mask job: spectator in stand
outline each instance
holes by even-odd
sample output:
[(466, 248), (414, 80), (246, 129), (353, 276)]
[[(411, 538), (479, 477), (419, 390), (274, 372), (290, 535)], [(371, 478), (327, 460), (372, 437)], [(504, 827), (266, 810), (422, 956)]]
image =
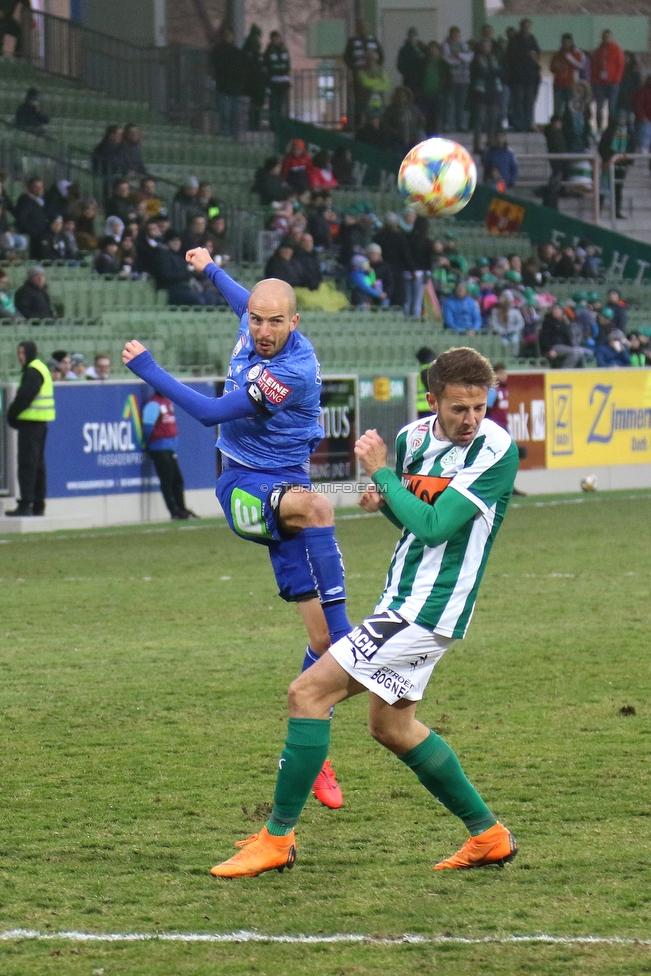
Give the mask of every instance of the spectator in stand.
[(264, 54), (264, 64), (268, 81), (269, 93), (269, 110), (273, 128), (276, 118), (289, 116), (289, 97), (291, 85), (291, 62), (288, 50), (279, 31), (271, 31), (270, 40)]
[(189, 176), (177, 192), (174, 198), (172, 206), (172, 222), (174, 226), (185, 227), (191, 218), (197, 214), (203, 213), (203, 209), (198, 200), (199, 182), (195, 176)]
[(135, 265), (135, 270), (141, 275), (145, 274), (149, 275), (153, 274), (153, 269), (154, 257), (156, 250), (162, 243), (162, 233), (158, 218), (150, 218), (139, 230), (135, 243), (136, 260)]
[(406, 317), (422, 319), (423, 299), (425, 287), (431, 275), (434, 258), (433, 243), (428, 234), (428, 218), (417, 216), (410, 231), (407, 235), (407, 241), (414, 269), (413, 272), (407, 272), (405, 276), (405, 299), (403, 310)]
[(591, 94), (589, 86), (584, 82), (577, 82), (573, 87), (571, 97), (566, 106), (563, 117), (563, 132), (568, 152), (575, 153), (586, 152), (591, 146), (593, 137), (591, 123)]
[(309, 175), (310, 183), (311, 190), (328, 190), (336, 188), (339, 184), (333, 174), (331, 156), (327, 150), (320, 150), (314, 157), (312, 161), (312, 168)]
[(450, 82), (450, 69), (442, 54), (442, 47), (435, 41), (430, 41), (427, 47), (425, 60), (423, 66), (420, 100), (420, 105), (425, 117), (425, 130), (427, 137), (435, 136), (444, 130), (446, 93)]
[(406, 296), (405, 282), (407, 273), (413, 274), (415, 269), (406, 234), (400, 227), (400, 221), (398, 215), (392, 212), (386, 212), (383, 227), (374, 237), (374, 242), (380, 246), (385, 260), (391, 267), (394, 285), (394, 289), (392, 299), (394, 304), (404, 307)]
[(155, 178), (146, 175), (140, 182), (140, 187), (137, 196), (137, 200), (138, 204), (144, 204), (144, 208), (145, 218), (154, 217), (158, 216), (162, 207), (163, 203), (162, 199), (157, 195)]
[(470, 77), (469, 100), (474, 138), (473, 153), (478, 154), (482, 153), (481, 138), (485, 134), (488, 146), (501, 128), (502, 96), (501, 65), (492, 50), (492, 42), (488, 39), (482, 39), (470, 65)]
[(617, 104), (616, 108), (625, 110), (629, 115), (635, 111), (633, 102), (636, 94), (643, 85), (643, 74), (639, 62), (637, 54), (630, 52), (625, 52), (625, 62), (623, 75), (619, 90)]
[(507, 188), (513, 187), (517, 181), (518, 171), (517, 161), (514, 153), (508, 146), (506, 132), (500, 131), (495, 134), (482, 158), (482, 164), (484, 168), (484, 174), (491, 174), (493, 169), (497, 169)]
[(28, 269), (26, 282), (15, 292), (15, 308), (25, 319), (52, 319), (56, 317), (48, 292), (47, 280), (44, 269), (40, 266), (34, 265)]
[(124, 131), (121, 126), (112, 124), (107, 126), (104, 135), (93, 151), (91, 157), (91, 167), (94, 175), (103, 177), (107, 181), (125, 173), (125, 162), (123, 150), (123, 139)]
[(115, 216), (122, 220), (125, 225), (136, 215), (136, 207), (131, 197), (131, 188), (128, 180), (120, 178), (113, 182), (112, 191), (111, 195), (106, 201), (104, 210), (107, 216)]
[(387, 94), (391, 88), (388, 74), (379, 62), (379, 55), (377, 51), (371, 50), (367, 53), (366, 65), (358, 71), (358, 107), (362, 115), (379, 112), (381, 114), (385, 106)]
[(293, 287), (299, 287), (301, 276), (301, 270), (298, 264), (294, 259), (294, 244), (290, 238), (284, 238), (268, 260), (265, 266), (264, 273), (265, 278), (274, 277), (286, 282)]
[(265, 161), (263, 165), (256, 170), (252, 192), (257, 193), (263, 206), (269, 206), (272, 202), (285, 200), (290, 193), (292, 188), (281, 179), (282, 162), (279, 156), (270, 156)]
[(357, 254), (352, 257), (348, 279), (351, 290), (351, 304), (356, 307), (368, 308), (372, 305), (386, 305), (388, 301), (387, 296), (377, 278), (367, 257), (362, 254)]
[(110, 377), (111, 367), (111, 363), (109, 355), (105, 353), (97, 353), (94, 357), (94, 364), (87, 369), (86, 374), (86, 379), (96, 381), (107, 381)]
[(383, 259), (382, 250), (379, 244), (371, 243), (366, 250), (371, 269), (375, 275), (376, 281), (385, 295), (387, 305), (393, 304), (394, 282), (393, 272), (390, 265)]
[(88, 367), (85, 357), (80, 353), (73, 353), (71, 356), (71, 367), (70, 371), (65, 378), (66, 380), (76, 382), (87, 380), (86, 374)]
[(443, 307), (443, 316), (445, 328), (458, 332), (462, 332), (472, 336), (481, 330), (482, 320), (478, 301), (468, 293), (468, 284), (464, 281), (459, 281), (455, 287), (452, 295), (445, 300)]
[(614, 120), (620, 85), (624, 74), (625, 60), (624, 52), (614, 40), (612, 30), (604, 30), (602, 34), (602, 44), (594, 51), (591, 61), (591, 82), (597, 110), (597, 124), (600, 129), (606, 128), (604, 105), (608, 106), (609, 119)]
[(450, 82), (447, 92), (447, 131), (456, 132), (467, 132), (466, 110), (467, 98), (470, 82), (470, 64), (474, 56), (473, 52), (469, 45), (461, 40), (461, 29), (453, 25), (450, 29), (443, 46), (443, 57), (450, 70)]
[(15, 305), (14, 297), (9, 285), (9, 279), (6, 270), (0, 268), (0, 323), (5, 324), (11, 324), (22, 320), (22, 316), (17, 311)]
[(261, 122), (262, 111), (266, 96), (266, 85), (267, 81), (264, 63), (264, 55), (262, 49), (262, 29), (256, 24), (252, 24), (242, 49), (245, 84), (245, 94), (249, 96), (249, 131), (259, 131)]
[(531, 30), (532, 26), (531, 20), (525, 18), (520, 23), (520, 30), (513, 35), (509, 44), (508, 57), (511, 82), (511, 109), (513, 126), (516, 131), (525, 132), (534, 131), (533, 113), (540, 80), (540, 49), (538, 43)]
[(192, 217), (181, 238), (181, 249), (183, 254), (190, 250), (203, 246), (205, 240), (207, 229), (207, 222), (206, 218), (203, 214), (199, 214)]
[(638, 147), (640, 152), (648, 153), (651, 146), (651, 75), (647, 77), (643, 86), (632, 95), (632, 109), (634, 113), (636, 122)]
[(236, 46), (234, 30), (224, 25), (218, 35), (218, 39), (212, 53), (213, 74), (215, 81), (220, 134), (237, 137), (240, 127), (241, 96), (245, 93), (247, 60), (242, 51)]
[(299, 287), (307, 288), (311, 291), (315, 291), (320, 287), (323, 277), (319, 260), (314, 248), (314, 241), (310, 233), (305, 232), (301, 235), (299, 244), (294, 253), (294, 259), (300, 271), (300, 278)]
[(49, 215), (53, 216), (57, 214), (62, 214), (65, 218), (69, 213), (81, 194), (79, 185), (67, 180), (60, 180), (51, 185), (44, 196), (44, 205)]
[(301, 193), (310, 188), (310, 175), (312, 167), (312, 159), (306, 149), (303, 139), (295, 139), (290, 142), (289, 149), (283, 161), (281, 171), (281, 178), (293, 189)]
[(66, 260), (70, 263), (79, 261), (80, 253), (76, 238), (76, 224), (74, 219), (68, 217), (64, 220), (63, 229), (63, 234), (66, 244)]
[(62, 261), (67, 259), (67, 243), (63, 231), (64, 222), (62, 215), (56, 215), (51, 221), (45, 233), (41, 236), (38, 246), (38, 259), (45, 261)]
[(536, 358), (540, 356), (538, 333), (542, 317), (539, 312), (537, 294), (530, 288), (525, 288), (522, 293), (522, 302), (520, 309), (524, 322), (523, 330), (521, 335), (520, 356)]
[(120, 259), (120, 250), (119, 245), (112, 236), (107, 236), (99, 240), (99, 253), (96, 257), (94, 263), (94, 269), (97, 274), (104, 276), (117, 276), (122, 271), (122, 265)]
[(11, 230), (4, 204), (0, 201), (0, 255), (3, 259), (18, 252), (26, 252), (29, 246), (28, 236), (16, 234)]
[(134, 123), (129, 123), (124, 127), (122, 139), (123, 174), (127, 176), (145, 176), (147, 172), (142, 153), (141, 141), (141, 137), (139, 129)]
[(211, 242), (213, 250), (212, 253), (221, 257), (223, 263), (229, 261), (227, 231), (225, 218), (221, 214), (212, 218), (209, 222), (204, 237), (204, 242), (202, 246), (207, 246), (207, 242)]
[(362, 142), (382, 150), (389, 150), (393, 148), (393, 140), (390, 134), (381, 125), (381, 114), (377, 112), (367, 112), (364, 118), (364, 123), (360, 129), (356, 132), (355, 137), (357, 141)]
[(5, 35), (9, 35), (15, 37), (14, 57), (18, 58), (22, 57), (23, 51), (24, 34), (23, 19), (23, 10), (20, 10), (20, 20), (16, 20), (15, 15), (17, 5), (31, 13), (31, 5), (30, 0), (3, 0), (0, 3), (0, 50), (2, 50)]
[(208, 220), (215, 216), (219, 215), (223, 206), (218, 199), (213, 194), (212, 185), (206, 181), (200, 182), (197, 197), (197, 202), (206, 218)]
[(508, 27), (505, 33), (505, 37), (498, 38), (494, 45), (494, 49), (500, 63), (503, 88), (502, 115), (502, 125), (505, 129), (509, 127), (509, 108), (510, 104), (512, 79), (510, 65), (510, 60), (509, 47), (511, 39), (516, 33), (515, 28)]
[[(635, 151), (634, 141), (629, 132), (627, 122), (627, 112), (621, 108), (613, 114), (599, 142), (598, 150), (602, 160), (602, 178), (601, 189), (610, 193), (611, 185), (611, 173), (610, 164), (613, 157)], [(621, 219), (626, 219), (622, 203), (624, 182), (627, 174), (628, 168), (634, 161), (626, 158), (621, 158), (613, 165), (614, 177), (614, 193), (616, 218)], [(605, 197), (602, 193), (601, 200), (602, 209), (605, 203)]]
[(561, 304), (555, 303), (544, 317), (539, 336), (539, 345), (541, 354), (549, 359), (551, 367), (576, 368), (584, 365), (585, 350), (580, 346), (575, 346), (568, 317), (565, 310)]
[(394, 149), (405, 153), (424, 138), (425, 130), (425, 120), (423, 114), (415, 103), (411, 90), (403, 86), (398, 86), (394, 91), (389, 105), (383, 114), (382, 122), (383, 128), (391, 134)]
[[(558, 198), (563, 192), (563, 182), (567, 177), (569, 169), (567, 161), (555, 159), (550, 161), (551, 174), (548, 184), (538, 191), (545, 206), (558, 208)], [(567, 153), (567, 145), (563, 129), (563, 118), (559, 115), (553, 115), (544, 130), (547, 152), (551, 154), (560, 154)]]
[(571, 33), (566, 33), (562, 35), (560, 50), (553, 55), (550, 65), (550, 69), (554, 77), (554, 114), (561, 117), (572, 96), (573, 85), (580, 80), (582, 74), (585, 70), (587, 61), (585, 54), (576, 47)]
[(11, 199), (6, 190), (6, 183), (9, 175), (7, 170), (0, 170), (0, 205), (4, 207), (5, 214), (9, 214), (14, 215), (15, 208)]
[(496, 305), (491, 310), (489, 320), (489, 326), (492, 333), (500, 336), (502, 343), (509, 348), (511, 355), (516, 358), (519, 354), (522, 334), (524, 327), (524, 319), (518, 307), (516, 307), (513, 293), (508, 288), (501, 293)]
[(314, 241), (315, 248), (320, 251), (327, 249), (332, 245), (332, 234), (331, 225), (337, 216), (330, 206), (328, 194), (321, 191), (317, 191), (312, 194), (310, 204), (306, 211), (307, 225), (307, 231), (311, 234)]
[(21, 234), (29, 235), (30, 243), (30, 257), (35, 258), (38, 253), (38, 248), (41, 235), (46, 231), (49, 223), (48, 216), (44, 204), (44, 183), (39, 177), (33, 176), (26, 181), (26, 191), (18, 198), (14, 212), (17, 232)]
[(367, 54), (371, 51), (377, 52), (380, 66), (384, 63), (384, 56), (382, 46), (374, 35), (369, 32), (364, 20), (356, 20), (356, 34), (347, 41), (343, 57), (344, 62), (352, 74), (354, 101), (350, 114), (355, 128), (359, 127), (362, 117), (361, 106), (361, 95), (359, 81), (359, 72), (367, 66)]
[(611, 309), (613, 313), (613, 327), (625, 333), (627, 328), (627, 303), (622, 299), (620, 289), (612, 287), (608, 290), (606, 303), (603, 309), (607, 308)]
[(51, 361), (57, 362), (62, 380), (65, 380), (71, 368), (71, 356), (66, 350), (55, 350), (52, 354)]
[(613, 308), (606, 306), (597, 313), (597, 322), (598, 330), (594, 350), (594, 354), (599, 368), (608, 368), (616, 366), (630, 366), (629, 345), (624, 333), (615, 326)]
[(570, 245), (566, 245), (562, 249), (554, 266), (553, 271), (553, 277), (564, 279), (577, 277), (581, 268), (581, 264), (577, 260), (575, 249)]
[(632, 332), (627, 335), (627, 339), (629, 344), (630, 365), (634, 367), (645, 367), (647, 364), (643, 345), (640, 340), (640, 334), (636, 332)]
[(45, 128), (49, 124), (50, 120), (49, 116), (42, 110), (39, 93), (37, 89), (32, 87), (28, 90), (24, 102), (17, 108), (15, 116), (15, 127), (39, 135), (45, 134)]
[(50, 372), (51, 376), (53, 382), (58, 382), (63, 381), (64, 377), (61, 372), (60, 365), (55, 359), (49, 359), (46, 364)]
[(397, 70), (402, 76), (402, 84), (411, 90), (413, 95), (416, 99), (420, 96), (426, 53), (425, 47), (419, 38), (418, 31), (414, 26), (408, 30), (406, 38), (399, 52), (397, 60)]
[(75, 209), (76, 233), (77, 243), (81, 251), (93, 251), (98, 245), (95, 224), (99, 211), (97, 201), (92, 198), (87, 198), (79, 201)]
[(332, 157), (332, 173), (339, 186), (351, 186), (355, 184), (353, 172), (354, 166), (351, 150), (345, 147), (339, 146), (334, 151)]
[(185, 259), (185, 255), (181, 251), (181, 235), (176, 231), (172, 229), (166, 232), (163, 242), (158, 244), (153, 250), (151, 262), (151, 273), (154, 278), (157, 290), (163, 289), (167, 291), (169, 305), (195, 305), (204, 304), (198, 291), (191, 287), (191, 274)]

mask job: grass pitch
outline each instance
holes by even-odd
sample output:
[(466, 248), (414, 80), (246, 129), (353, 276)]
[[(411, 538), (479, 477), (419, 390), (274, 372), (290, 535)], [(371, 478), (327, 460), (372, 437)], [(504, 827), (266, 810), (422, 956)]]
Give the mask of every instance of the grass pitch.
[[(367, 737), (363, 696), (336, 709), (330, 755), (346, 795), (342, 811), (328, 811), (311, 798), (299, 827), (298, 861), (294, 871), (226, 884), (210, 877), (208, 870), (265, 821), (285, 732), (285, 689), (301, 664), (305, 640), (297, 612), (278, 600), (266, 552), (233, 536), (222, 523), (6, 538), (0, 546), (0, 728), (0, 930), (29, 929), (44, 933), (220, 933), (244, 930), (290, 935), (356, 933), (382, 937), (408, 933), (476, 938), (539, 934), (634, 939), (651, 938), (649, 578), (649, 493), (598, 494), (578, 504), (538, 505), (528, 498), (509, 511), (491, 556), (468, 639), (453, 646), (435, 671), (419, 716), (446, 738), (495, 813), (519, 838), (520, 856), (504, 870), (433, 873), (431, 867), (465, 840), (464, 828), (426, 793), (406, 768)], [(208, 973), (337, 974), (634, 974), (651, 973), (651, 946), (622, 944), (324, 945), (39, 942), (16, 939), (0, 942), (2, 976), (91, 975), (165, 976)], [(382, 517), (339, 520), (338, 535), (348, 570), (351, 620), (373, 609), (397, 533)]]

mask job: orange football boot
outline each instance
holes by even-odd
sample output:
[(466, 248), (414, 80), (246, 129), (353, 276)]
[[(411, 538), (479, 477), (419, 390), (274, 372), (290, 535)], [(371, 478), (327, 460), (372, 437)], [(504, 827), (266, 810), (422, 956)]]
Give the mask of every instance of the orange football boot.
[(315, 797), (325, 806), (332, 809), (338, 809), (342, 807), (343, 803), (343, 798), (341, 789), (337, 781), (336, 776), (329, 760), (326, 760), (313, 786), (313, 792)]
[(449, 858), (435, 865), (433, 870), (454, 869), (471, 869), (493, 864), (501, 866), (515, 858), (518, 850), (518, 846), (514, 837), (502, 824), (498, 823), (475, 837), (470, 837), (460, 850)]
[(269, 834), (265, 825), (259, 833), (252, 835), (244, 841), (237, 842), (234, 846), (242, 848), (236, 855), (212, 868), (211, 875), (224, 878), (255, 877), (264, 872), (277, 869), (281, 874), (285, 868), (292, 869), (296, 859), (295, 835), (293, 830), (287, 836), (276, 836)]

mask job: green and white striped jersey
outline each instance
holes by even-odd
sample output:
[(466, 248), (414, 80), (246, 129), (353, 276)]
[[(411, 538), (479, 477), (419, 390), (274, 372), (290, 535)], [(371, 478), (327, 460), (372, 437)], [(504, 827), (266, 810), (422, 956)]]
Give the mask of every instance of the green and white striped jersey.
[(406, 527), (392, 557), (384, 592), (376, 610), (395, 610), (408, 620), (447, 637), (463, 638), (470, 623), (479, 587), (490, 551), (512, 493), (519, 460), (518, 449), (507, 431), (489, 419), (483, 420), (473, 441), (465, 446), (457, 446), (434, 437), (435, 414), (431, 419), (414, 421), (399, 432), (396, 443), (397, 462), (396, 473), (405, 488), (426, 504), (434, 504), (442, 492), (455, 491), (475, 505), (478, 512), (446, 541), (434, 547), (428, 546)]

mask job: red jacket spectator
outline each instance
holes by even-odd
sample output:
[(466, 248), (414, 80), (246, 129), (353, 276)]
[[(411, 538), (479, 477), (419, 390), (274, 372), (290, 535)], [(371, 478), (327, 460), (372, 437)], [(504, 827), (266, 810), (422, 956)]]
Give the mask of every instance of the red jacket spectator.
[(300, 139), (294, 139), (291, 144), (290, 149), (283, 161), (281, 171), (281, 179), (295, 189), (301, 192), (310, 189), (310, 178), (313, 165), (311, 156), (307, 153), (304, 141)]
[(591, 65), (591, 85), (620, 84), (623, 76), (625, 63), (625, 56), (623, 51), (615, 41), (603, 41), (601, 45), (597, 48), (592, 56)]
[(641, 89), (636, 92), (632, 99), (632, 107), (637, 121), (642, 122), (646, 122), (651, 121), (651, 78), (649, 78)]
[(553, 55), (549, 68), (554, 76), (554, 87), (559, 88), (570, 89), (579, 79), (581, 71), (585, 68), (586, 62), (585, 54), (574, 46), (568, 41), (562, 48)]

